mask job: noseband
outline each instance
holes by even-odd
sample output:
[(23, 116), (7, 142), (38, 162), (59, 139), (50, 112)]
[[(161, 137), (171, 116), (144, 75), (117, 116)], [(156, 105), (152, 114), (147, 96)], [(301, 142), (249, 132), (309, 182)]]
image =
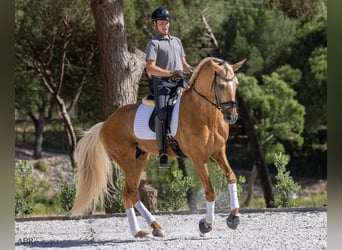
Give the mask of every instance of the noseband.
[[(214, 106), (222, 112), (223, 112), (224, 107), (233, 108), (235, 108), (237, 105), (238, 104), (234, 101), (220, 102), (218, 97), (216, 93), (216, 82), (217, 84), (216, 78), (218, 77), (224, 81), (229, 81), (227, 82), (234, 80), (235, 77), (236, 79), (236, 75), (234, 73), (233, 77), (229, 78), (227, 78), (215, 72), (215, 79), (214, 77), (215, 85), (215, 97), (216, 103), (213, 102), (205, 96), (199, 92), (197, 90), (194, 85), (194, 90), (196, 94), (197, 94), (205, 100)], [(218, 64), (221, 65), (222, 65), (226, 63), (227, 62), (223, 61)]]

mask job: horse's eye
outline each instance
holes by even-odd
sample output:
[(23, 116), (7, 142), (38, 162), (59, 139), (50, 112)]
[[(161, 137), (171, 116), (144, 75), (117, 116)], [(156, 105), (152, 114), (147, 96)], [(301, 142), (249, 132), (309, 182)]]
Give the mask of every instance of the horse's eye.
[(223, 83), (219, 83), (218, 86), (219, 89), (222, 90), (225, 88), (225, 84)]

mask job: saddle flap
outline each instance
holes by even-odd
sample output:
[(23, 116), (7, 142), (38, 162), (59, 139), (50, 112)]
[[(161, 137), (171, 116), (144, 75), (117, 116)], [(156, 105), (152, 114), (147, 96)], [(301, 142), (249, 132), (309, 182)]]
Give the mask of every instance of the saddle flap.
[[(137, 138), (142, 139), (151, 140), (155, 140), (156, 136), (154, 130), (154, 117), (155, 107), (149, 106), (140, 103), (136, 112), (134, 120), (134, 133)], [(169, 118), (169, 126), (168, 135), (175, 136), (178, 127), (179, 111), (180, 104), (181, 100), (181, 95), (179, 95), (176, 102), (170, 108), (170, 113), (172, 113)]]

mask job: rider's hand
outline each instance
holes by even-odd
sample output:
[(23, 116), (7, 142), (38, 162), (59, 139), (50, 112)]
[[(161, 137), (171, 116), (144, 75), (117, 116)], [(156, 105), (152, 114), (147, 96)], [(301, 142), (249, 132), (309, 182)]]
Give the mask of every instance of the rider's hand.
[(184, 77), (183, 71), (179, 70), (176, 70), (172, 72), (171, 80), (175, 81), (183, 79)]

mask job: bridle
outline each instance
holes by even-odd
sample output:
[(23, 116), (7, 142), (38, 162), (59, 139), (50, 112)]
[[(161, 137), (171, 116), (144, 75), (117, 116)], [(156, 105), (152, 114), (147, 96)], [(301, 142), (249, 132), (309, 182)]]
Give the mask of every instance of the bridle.
[[(202, 94), (197, 90), (195, 86), (193, 88), (196, 94), (197, 94), (205, 100), (214, 106), (222, 112), (223, 112), (224, 108), (224, 107), (228, 107), (228, 109), (235, 108), (237, 105), (238, 104), (234, 101), (220, 102), (218, 97), (216, 87), (217, 83), (216, 79), (218, 76), (221, 80), (226, 81), (233, 81), (236, 77), (235, 73), (231, 78), (227, 78), (215, 72), (215, 75), (213, 84), (215, 88), (215, 99), (216, 103), (211, 101), (211, 100)], [(226, 63), (227, 62), (223, 61), (218, 64), (221, 65), (222, 65)]]

